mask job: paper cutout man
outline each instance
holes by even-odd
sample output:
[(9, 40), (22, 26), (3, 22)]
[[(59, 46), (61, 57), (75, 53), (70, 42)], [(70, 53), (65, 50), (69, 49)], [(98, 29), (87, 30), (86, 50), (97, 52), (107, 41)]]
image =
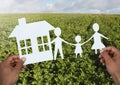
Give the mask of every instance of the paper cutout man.
[(70, 44), (76, 46), (75, 51), (76, 57), (77, 59), (78, 53), (82, 58), (82, 55), (83, 51), (81, 46), (85, 44), (87, 42), (81, 43), (83, 44), (80, 43), (81, 39), (81, 36), (77, 35), (75, 38), (75, 42), (76, 40), (77, 44)]
[(61, 33), (61, 29), (60, 28), (56, 28), (54, 31), (54, 32), (56, 36), (56, 38), (50, 43), (55, 43), (55, 47), (54, 56), (54, 60), (56, 60), (57, 54), (59, 49), (60, 54), (62, 59), (64, 59), (62, 48), (62, 42), (66, 43), (67, 44), (69, 43), (61, 38), (60, 37)]
[(99, 49), (102, 50), (102, 48), (105, 48), (105, 45), (102, 43), (101, 38), (102, 37), (106, 39), (108, 39), (108, 38), (98, 32), (99, 30), (99, 25), (96, 23), (93, 24), (93, 29), (95, 32), (92, 36), (91, 38), (86, 41), (87, 42), (93, 38), (94, 40), (94, 44), (93, 44), (91, 49), (95, 50), (95, 54), (97, 54), (97, 50)]

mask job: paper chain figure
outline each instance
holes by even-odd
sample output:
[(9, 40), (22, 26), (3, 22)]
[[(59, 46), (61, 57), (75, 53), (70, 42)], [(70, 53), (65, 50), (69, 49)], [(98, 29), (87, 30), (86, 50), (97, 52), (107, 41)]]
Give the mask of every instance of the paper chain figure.
[[(46, 61), (51, 60), (56, 60), (58, 51), (60, 52), (60, 55), (63, 60), (64, 58), (64, 57), (62, 49), (62, 42), (67, 43), (65, 44), (74, 45), (75, 47), (75, 51), (76, 57), (77, 59), (78, 53), (82, 58), (82, 55), (83, 51), (81, 46), (90, 41), (93, 37), (94, 43), (91, 49), (94, 50), (95, 50), (95, 54), (97, 54), (97, 50), (100, 49), (100, 50), (106, 46), (102, 43), (101, 38), (102, 37), (106, 39), (109, 39), (103, 35), (99, 33), (98, 34), (99, 29), (99, 25), (97, 23), (93, 24), (93, 29), (95, 32), (88, 40), (82, 43), (80, 43), (81, 39), (81, 36), (77, 35), (75, 38), (76, 44), (69, 43), (60, 37), (61, 33), (61, 29), (59, 28), (55, 28), (47, 22), (46, 21), (42, 21), (31, 23), (26, 24), (26, 19), (24, 18), (20, 18), (22, 19), (18, 19), (19, 23), (19, 26), (18, 24), (10, 35), (9, 37), (16, 37), (17, 41), (18, 49), (20, 57), (26, 57), (26, 61), (25, 64), (31, 64), (33, 63)], [(55, 33), (56, 37), (52, 42), (50, 39), (50, 35), (49, 31), (52, 30), (54, 30), (54, 35)], [(54, 56), (55, 57), (53, 57), (51, 44), (54, 43), (55, 43)]]
[(94, 41), (94, 43), (91, 49), (94, 50), (95, 50), (95, 54), (97, 54), (97, 50), (99, 49), (102, 50), (102, 48), (105, 48), (105, 45), (102, 43), (101, 38), (102, 37), (106, 39), (109, 39), (103, 35), (99, 33), (98, 34), (99, 29), (99, 25), (96, 23), (93, 24), (93, 30), (96, 32), (90, 37), (91, 38), (86, 41), (86, 42), (90, 41), (93, 37)]
[(75, 38), (75, 41), (78, 43), (74, 44), (70, 44), (70, 45), (74, 45), (76, 48), (75, 49), (76, 59), (78, 55), (79, 54), (82, 58), (82, 53), (83, 51), (81, 46), (85, 44), (87, 42), (81, 43), (83, 44), (80, 43), (81, 39), (81, 36), (77, 35)]
[(56, 60), (58, 49), (60, 53), (62, 59), (64, 59), (62, 48), (62, 42), (66, 43), (67, 44), (69, 43), (61, 38), (60, 37), (61, 33), (61, 29), (60, 28), (56, 28), (54, 31), (54, 32), (57, 37), (50, 43), (54, 43), (55, 41), (55, 47), (54, 56), (54, 60)]

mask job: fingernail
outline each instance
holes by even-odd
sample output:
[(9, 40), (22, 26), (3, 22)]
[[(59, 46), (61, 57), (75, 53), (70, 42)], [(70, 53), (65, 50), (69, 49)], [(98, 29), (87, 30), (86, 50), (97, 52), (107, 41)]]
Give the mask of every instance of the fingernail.
[(105, 51), (105, 48), (102, 48), (102, 51)]
[(103, 66), (105, 66), (105, 63), (103, 63)]
[(27, 58), (23, 57), (21, 59), (24, 63), (26, 59)]
[(100, 50), (100, 53), (104, 52), (102, 51), (104, 50)]

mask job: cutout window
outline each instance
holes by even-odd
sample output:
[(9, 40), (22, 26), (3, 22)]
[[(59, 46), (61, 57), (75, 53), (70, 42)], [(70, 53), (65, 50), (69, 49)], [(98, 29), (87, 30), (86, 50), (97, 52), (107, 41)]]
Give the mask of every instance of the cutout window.
[(23, 55), (32, 54), (32, 50), (31, 41), (30, 39), (25, 39), (27, 40), (22, 40), (20, 41), (21, 53)]
[(39, 52), (42, 52), (43, 50), (43, 46), (41, 45), (42, 46), (38, 46)]
[(24, 40), (21, 40), (20, 42), (20, 46), (22, 47), (26, 47), (25, 46)]
[(38, 44), (42, 44), (42, 40), (41, 37), (37, 37), (37, 40)]
[(48, 39), (47, 36), (43, 36), (44, 43), (48, 43)]
[(38, 44), (38, 48), (39, 52), (46, 51), (50, 50), (49, 49), (48, 38), (48, 36), (40, 36), (42, 37), (38, 37), (37, 40)]
[(32, 40), (28, 39), (26, 41), (27, 46), (31, 46), (31, 41)]

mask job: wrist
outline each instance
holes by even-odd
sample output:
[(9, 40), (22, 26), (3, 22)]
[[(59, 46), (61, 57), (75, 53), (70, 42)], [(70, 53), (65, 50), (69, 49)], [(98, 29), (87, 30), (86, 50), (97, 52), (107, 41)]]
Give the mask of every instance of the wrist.
[(0, 82), (0, 85), (14, 85), (12, 84), (7, 81), (4, 81), (4, 80)]
[(10, 84), (6, 83), (8, 81), (4, 82), (1, 82), (0, 85), (8, 85)]
[(112, 77), (114, 81), (115, 85), (120, 85), (120, 73), (112, 75)]

